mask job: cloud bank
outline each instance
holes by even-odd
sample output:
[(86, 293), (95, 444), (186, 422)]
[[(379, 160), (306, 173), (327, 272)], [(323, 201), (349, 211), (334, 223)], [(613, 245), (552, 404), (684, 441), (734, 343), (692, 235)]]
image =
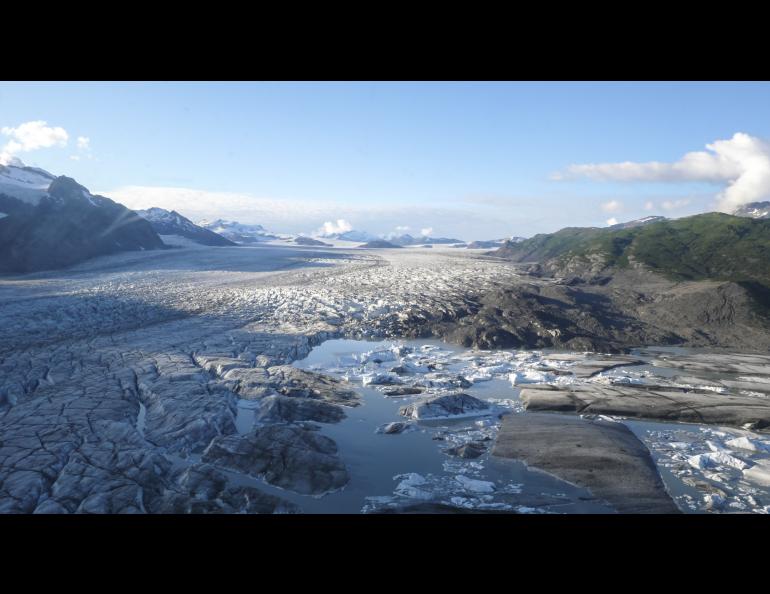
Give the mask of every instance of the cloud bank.
[(44, 120), (28, 121), (16, 127), (0, 127), (1, 134), (10, 138), (0, 149), (0, 164), (7, 164), (19, 153), (57, 146), (64, 147), (68, 143), (69, 135), (66, 130), (60, 127), (50, 127)]
[(318, 233), (320, 235), (324, 235), (341, 234), (353, 230), (353, 225), (346, 220), (341, 218), (336, 220), (336, 223), (331, 221), (327, 221), (319, 228)]
[(554, 174), (551, 178), (559, 180), (581, 177), (605, 181), (634, 182), (706, 182), (724, 184), (726, 188), (717, 194), (718, 209), (725, 212), (731, 212), (741, 205), (767, 198), (770, 194), (770, 143), (739, 131), (729, 139), (716, 141), (706, 145), (706, 150), (686, 153), (679, 161), (671, 163), (653, 161), (644, 163), (630, 162), (570, 165), (565, 171)]
[(602, 211), (610, 213), (615, 213), (621, 211), (623, 206), (621, 202), (616, 200), (612, 200), (601, 205)]
[(413, 229), (429, 223), (444, 235), (463, 238), (469, 232), (483, 238), (513, 233), (508, 224), (474, 209), (461, 208), (460, 205), (441, 206), (390, 204), (383, 202), (373, 204), (288, 198), (284, 199), (261, 197), (243, 193), (210, 191), (179, 187), (131, 185), (110, 189), (95, 188), (93, 192), (109, 197), (132, 209), (144, 209), (154, 206), (177, 211), (195, 222), (205, 219), (224, 218), (250, 224), (260, 224), (276, 232), (313, 234), (323, 224), (322, 231), (341, 232), (352, 229), (378, 234), (384, 234), (398, 227), (406, 228), (405, 220), (412, 221)]

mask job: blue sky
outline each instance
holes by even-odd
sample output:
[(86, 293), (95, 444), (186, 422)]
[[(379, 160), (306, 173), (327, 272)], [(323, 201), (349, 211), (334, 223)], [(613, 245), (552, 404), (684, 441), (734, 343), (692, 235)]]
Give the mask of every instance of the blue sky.
[[(481, 239), (549, 232), (568, 225), (602, 225), (652, 214), (683, 216), (765, 195), (763, 156), (770, 133), (770, 83), (379, 83), (0, 83), (0, 148), (24, 122), (42, 121), (66, 131), (68, 140), (49, 147), (13, 153), (24, 162), (76, 178), (82, 184), (133, 207), (172, 206), (194, 220), (216, 216), (261, 224), (280, 232), (311, 232), (330, 220), (344, 219), (357, 228), (384, 234), (398, 227), (432, 228), (434, 235)], [(707, 151), (707, 172), (686, 167), (642, 168), (627, 174), (616, 168), (572, 168), (579, 165), (659, 162), (671, 166), (693, 151)], [(760, 186), (727, 196), (723, 193), (751, 166)], [(711, 152), (704, 147), (719, 140), (733, 143)], [(88, 138), (78, 149), (77, 137)], [(733, 137), (740, 132), (752, 140)]]

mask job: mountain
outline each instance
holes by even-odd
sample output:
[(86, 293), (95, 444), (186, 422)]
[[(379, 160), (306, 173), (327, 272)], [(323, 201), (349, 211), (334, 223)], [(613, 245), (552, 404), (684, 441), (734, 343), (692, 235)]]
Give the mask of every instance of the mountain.
[(754, 202), (746, 204), (737, 209), (732, 213), (734, 216), (754, 218), (757, 219), (766, 219), (770, 218), (770, 201), (764, 201), (762, 202)]
[(463, 243), (462, 240), (450, 238), (434, 238), (426, 236), (414, 237), (408, 234), (398, 236), (390, 235), (383, 236), (385, 240), (393, 244), (400, 246), (422, 245), (453, 244)]
[(734, 350), (767, 352), (770, 344), (770, 219), (742, 218), (720, 213), (708, 213), (677, 219), (652, 220), (623, 228), (566, 228), (550, 234), (541, 234), (517, 243), (510, 240), (492, 254), (522, 263), (520, 270), (525, 273), (471, 298), (465, 306), (432, 319), (413, 317), (409, 330), (413, 336), (436, 336), (474, 348), (548, 348), (605, 352), (618, 352), (647, 345), (730, 348)]
[(175, 211), (170, 211), (160, 208), (155, 207), (144, 210), (136, 210), (137, 214), (149, 222), (157, 234), (164, 236), (181, 236), (201, 245), (214, 246), (235, 246), (234, 242), (210, 230), (196, 225)]
[(364, 231), (351, 230), (346, 232), (336, 233), (322, 233), (317, 236), (321, 238), (358, 242), (364, 242), (376, 239), (376, 237)]
[(597, 272), (609, 267), (632, 268), (642, 266), (676, 280), (716, 280), (742, 282), (757, 282), (770, 288), (770, 219), (750, 219), (719, 213), (707, 213), (673, 220), (666, 219), (628, 228), (566, 228), (551, 234), (540, 234), (519, 243), (508, 242), (492, 254), (520, 262), (537, 262), (557, 274)]
[(78, 263), (92, 257), (129, 250), (161, 249), (165, 247), (161, 239), (148, 222), (123, 206), (107, 198), (92, 194), (73, 179), (63, 176), (57, 177), (43, 170), (25, 166), (17, 161), (15, 165), (0, 165), (0, 226), (0, 272), (20, 273), (59, 268)]
[(649, 216), (627, 222), (621, 223), (616, 224), (609, 227), (611, 229), (627, 229), (646, 225), (658, 222), (667, 220), (666, 217), (660, 216)]
[(526, 239), (522, 237), (513, 236), (508, 239), (490, 240), (481, 240), (473, 241), (461, 247), (465, 247), (468, 249), (489, 249), (502, 247), (506, 242), (519, 243)]
[(331, 247), (331, 244), (323, 242), (319, 240), (304, 236), (297, 236), (293, 240), (295, 244), (299, 245), (308, 246), (320, 246)]
[(233, 242), (247, 244), (251, 244), (269, 240), (278, 239), (276, 235), (272, 234), (266, 230), (260, 225), (256, 224), (251, 225), (247, 224), (242, 224), (235, 221), (230, 221), (218, 219), (212, 222), (202, 221), (198, 224), (202, 227), (220, 235)]
[(376, 239), (368, 242), (357, 247), (364, 248), (372, 248), (370, 249), (379, 248), (399, 248), (403, 247), (381, 239)]

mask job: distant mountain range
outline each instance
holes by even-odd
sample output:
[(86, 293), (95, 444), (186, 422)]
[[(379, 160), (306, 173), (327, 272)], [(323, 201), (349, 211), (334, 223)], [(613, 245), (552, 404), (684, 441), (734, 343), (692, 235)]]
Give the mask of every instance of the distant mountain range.
[(403, 247), (414, 245), (426, 245), (449, 244), (464, 243), (462, 240), (450, 238), (435, 238), (427, 236), (414, 237), (408, 234), (404, 234), (399, 236), (386, 235), (381, 238), (395, 245)]
[(331, 247), (332, 244), (327, 243), (310, 237), (302, 236), (298, 236), (293, 239), (294, 243), (298, 245), (309, 246), (327, 247)]
[(20, 273), (59, 268), (77, 263), (92, 257), (128, 250), (160, 249), (166, 247), (149, 222), (123, 206), (105, 197), (92, 194), (72, 179), (64, 176), (57, 177), (41, 169), (25, 166), (17, 160), (14, 165), (0, 165), (0, 272)]
[(214, 246), (233, 246), (237, 244), (215, 232), (197, 225), (175, 211), (170, 211), (160, 208), (154, 207), (144, 210), (137, 210), (136, 213), (150, 223), (155, 232), (162, 236), (176, 236), (183, 237), (201, 245)]
[(384, 248), (389, 249), (398, 248), (402, 248), (402, 246), (398, 245), (382, 239), (374, 239), (357, 247), (364, 248), (369, 248), (373, 249), (377, 248), (380, 249)]
[(357, 242), (366, 242), (372, 240), (378, 239), (377, 237), (364, 231), (354, 230), (350, 230), (345, 232), (331, 233), (326, 233), (318, 234), (317, 237), (321, 238)]
[(211, 222), (207, 221), (200, 221), (199, 226), (215, 233), (235, 243), (250, 244), (277, 239), (280, 237), (269, 232), (263, 227), (257, 224), (242, 224), (235, 221), (229, 221), (220, 219)]
[(740, 207), (733, 212), (733, 216), (745, 217), (759, 219), (766, 219), (770, 218), (770, 201), (764, 201), (762, 202), (754, 202), (746, 204)]

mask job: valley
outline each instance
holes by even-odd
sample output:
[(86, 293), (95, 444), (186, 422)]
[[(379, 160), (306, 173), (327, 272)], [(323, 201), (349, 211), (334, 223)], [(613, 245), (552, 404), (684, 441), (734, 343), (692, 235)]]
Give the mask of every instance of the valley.
[[(634, 355), (631, 349), (661, 342), (650, 328), (682, 346), (705, 346), (673, 334), (658, 318), (639, 316), (638, 333), (589, 335), (585, 329), (610, 326), (604, 320), (590, 327), (568, 308), (549, 302), (575, 329), (576, 340), (559, 343), (543, 321), (543, 302), (520, 299), (517, 311), (489, 295), (517, 293), (542, 295), (566, 289), (558, 280), (534, 277), (518, 264), (492, 255), (448, 247), (387, 249), (261, 246), (195, 247), (106, 255), (63, 270), (0, 278), (0, 421), (0, 510), (7, 513), (95, 513), (287, 512), (334, 513), (438, 511), (614, 512), (613, 502), (590, 494), (593, 483), (569, 487), (570, 476), (545, 480), (491, 448), (509, 415), (533, 415), (526, 410), (555, 411), (569, 423), (590, 413), (605, 418), (639, 418), (627, 423), (645, 444), (630, 464), (641, 473), (653, 456), (659, 462), (651, 480), (669, 511), (763, 511), (768, 504), (761, 486), (768, 402), (767, 361), (762, 358), (703, 375), (715, 363), (683, 353), (675, 363), (694, 379), (660, 379), (658, 368), (633, 366), (671, 356)], [(734, 452), (754, 482), (720, 468), (719, 457), (696, 472), (688, 461), (706, 446), (702, 439), (685, 439), (692, 417), (669, 417), (668, 431), (687, 446), (684, 459), (670, 458), (665, 441), (632, 424), (667, 420), (669, 404), (657, 414), (644, 403), (649, 394), (687, 393), (686, 410), (738, 398), (755, 403), (759, 416), (732, 421), (728, 413), (710, 417), (702, 430), (736, 432), (756, 448), (751, 456)], [(561, 389), (600, 394), (614, 389), (621, 405), (593, 411), (535, 398), (538, 393), (559, 395)], [(491, 306), (511, 324), (534, 328), (513, 344), (495, 343), (487, 325)], [(427, 419), (419, 403), (464, 392), (471, 398), (448, 412), (447, 421)], [(736, 330), (714, 318), (701, 326), (723, 353), (730, 353)], [(348, 364), (312, 353), (341, 339), (376, 341), (350, 344)], [(677, 509), (655, 480), (658, 471), (679, 505)], [(402, 447), (417, 447), (422, 451), (412, 464)], [(584, 351), (608, 352), (607, 345), (627, 355), (584, 355)], [(489, 342), (467, 342), (466, 336), (489, 336)], [(386, 371), (402, 362), (406, 376)], [(411, 403), (418, 407), (406, 417), (398, 411)], [(703, 483), (714, 485), (704, 501)], [(442, 453), (446, 442), (459, 454)], [(480, 411), (464, 416), (468, 404)], [(390, 344), (404, 344), (392, 355)], [(708, 483), (714, 472), (725, 477)]]

